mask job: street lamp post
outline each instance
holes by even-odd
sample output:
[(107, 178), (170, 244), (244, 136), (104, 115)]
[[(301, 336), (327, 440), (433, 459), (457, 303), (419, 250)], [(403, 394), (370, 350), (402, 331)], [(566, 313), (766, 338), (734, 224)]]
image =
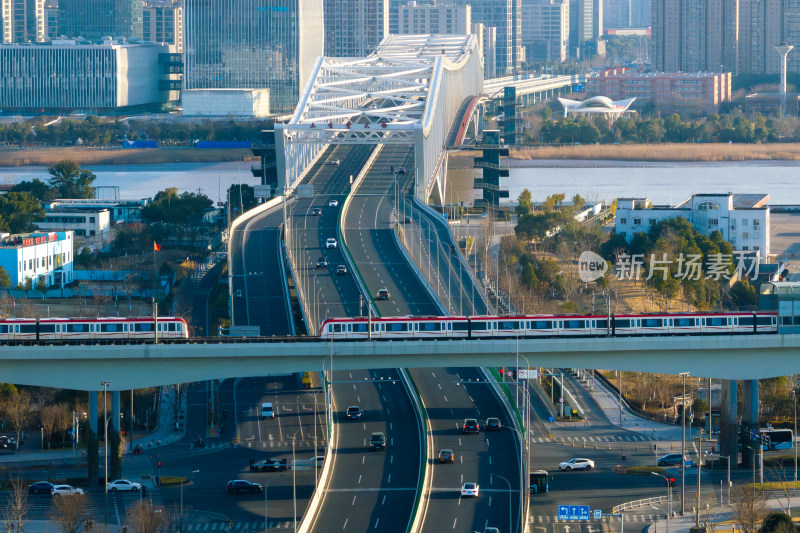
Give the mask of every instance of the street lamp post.
[(696, 503), (697, 507), (696, 514), (696, 527), (700, 527), (700, 491), (701, 481), (702, 459), (702, 428), (699, 432), (698, 436), (697, 461), (698, 459), (697, 470), (697, 482)]
[[(183, 519), (184, 515), (183, 510), (183, 488), (184, 482), (188, 482), (189, 476), (187, 475), (186, 479), (181, 481), (180, 492), (180, 527), (179, 531), (182, 532), (183, 530)], [(191, 471), (191, 473), (199, 473), (199, 469)]]
[(681, 449), (681, 515), (683, 515), (685, 511), (685, 460), (686, 430), (685, 426), (686, 420), (686, 404), (685, 400), (686, 382), (686, 378), (691, 372), (683, 372), (678, 374), (678, 376), (682, 377), (683, 383), (682, 408), (682, 426)]
[(315, 479), (315, 490), (316, 490), (318, 481), (318, 477), (317, 444), (318, 440), (317, 433), (317, 418), (318, 414), (317, 401), (317, 393), (315, 392), (314, 394), (310, 393), (304, 393), (307, 395), (313, 397), (314, 401), (314, 457)]
[(103, 399), (104, 417), (105, 424), (104, 429), (104, 459), (105, 463), (104, 468), (104, 476), (105, 480), (104, 489), (104, 497), (105, 501), (104, 510), (104, 523), (108, 524), (108, 446), (108, 433), (107, 429), (108, 425), (106, 395), (107, 397), (107, 389), (110, 384), (110, 381), (101, 381), (101, 385), (103, 386), (104, 395)]
[(296, 444), (296, 435), (302, 431), (302, 427), (293, 434), (292, 439), (292, 460), (293, 494), (293, 516), (294, 532), (297, 533), (297, 510), (296, 487), (296, 458), (295, 454)]
[(509, 490), (508, 496), (509, 506), (509, 532), (514, 531), (512, 514), (511, 493), (512, 491), (510, 483), (507, 479), (497, 474), (490, 474), (490, 484), (493, 484), (493, 477), (497, 477), (501, 479), (507, 483)]
[(264, 533), (268, 533), (269, 524), (268, 519), (268, 488), (271, 483), (277, 479), (285, 476), (285, 474), (280, 474), (280, 475), (269, 480), (264, 486), (265, 508), (265, 520)]
[(655, 472), (651, 472), (652, 475), (660, 477), (665, 480), (667, 488), (668, 503), (667, 510), (667, 533), (671, 532), (670, 531), (670, 516), (672, 512), (672, 491), (669, 480), (666, 476), (662, 475)]

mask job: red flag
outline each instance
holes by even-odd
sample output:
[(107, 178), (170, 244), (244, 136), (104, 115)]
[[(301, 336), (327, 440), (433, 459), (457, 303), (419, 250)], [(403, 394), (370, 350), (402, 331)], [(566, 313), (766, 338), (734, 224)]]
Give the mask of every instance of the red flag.
[(154, 251), (159, 251), (161, 250), (161, 246), (157, 243), (154, 240)]

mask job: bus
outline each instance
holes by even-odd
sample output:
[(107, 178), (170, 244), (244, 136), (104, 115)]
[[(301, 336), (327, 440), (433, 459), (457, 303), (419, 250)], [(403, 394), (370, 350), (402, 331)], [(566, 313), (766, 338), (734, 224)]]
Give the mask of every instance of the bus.
[(549, 473), (545, 470), (534, 470), (529, 472), (529, 490), (531, 494), (549, 493)]
[(762, 447), (763, 450), (769, 450), (792, 449), (794, 442), (794, 437), (792, 429), (778, 429), (769, 427), (765, 428), (759, 429), (759, 437), (768, 437), (769, 441), (768, 444), (763, 442)]

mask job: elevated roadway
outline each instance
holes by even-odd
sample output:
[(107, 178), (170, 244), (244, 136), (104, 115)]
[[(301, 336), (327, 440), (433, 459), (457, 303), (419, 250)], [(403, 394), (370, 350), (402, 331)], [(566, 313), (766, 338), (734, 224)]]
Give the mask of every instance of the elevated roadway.
[(0, 360), (0, 372), (9, 383), (95, 391), (101, 380), (111, 380), (110, 390), (126, 390), (168, 384), (237, 377), (259, 376), (321, 369), (333, 349), (336, 368), (342, 370), (394, 368), (419, 368), (515, 365), (517, 353), (527, 356), (532, 366), (581, 368), (590, 369), (605, 366), (625, 371), (673, 374), (686, 371), (695, 376), (713, 376), (719, 379), (762, 379), (800, 372), (800, 335), (784, 334), (634, 337), (531, 338), (379, 341), (348, 341), (326, 342), (304, 338), (264, 339), (195, 339), (182, 343), (117, 345), (113, 344), (4, 346)]

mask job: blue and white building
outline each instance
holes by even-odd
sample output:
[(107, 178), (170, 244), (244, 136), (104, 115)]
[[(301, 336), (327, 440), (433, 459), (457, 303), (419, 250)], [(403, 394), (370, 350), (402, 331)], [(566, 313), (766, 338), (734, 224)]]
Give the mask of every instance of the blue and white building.
[(44, 277), (47, 287), (62, 287), (73, 281), (74, 240), (72, 230), (61, 232), (37, 232), (21, 235), (0, 234), (0, 265), (8, 272), (11, 282), (11, 288), (25, 284), (29, 279), (34, 288), (40, 277)]
[(650, 227), (662, 220), (682, 217), (688, 220), (696, 230), (707, 235), (717, 230), (721, 232), (723, 239), (731, 243), (736, 251), (758, 251), (762, 261), (768, 260), (770, 252), (770, 240), (769, 231), (770, 221), (769, 194), (743, 194), (724, 193), (720, 194), (696, 194), (676, 206), (653, 206), (647, 198), (617, 198), (615, 231), (630, 242), (638, 232), (648, 233)]

